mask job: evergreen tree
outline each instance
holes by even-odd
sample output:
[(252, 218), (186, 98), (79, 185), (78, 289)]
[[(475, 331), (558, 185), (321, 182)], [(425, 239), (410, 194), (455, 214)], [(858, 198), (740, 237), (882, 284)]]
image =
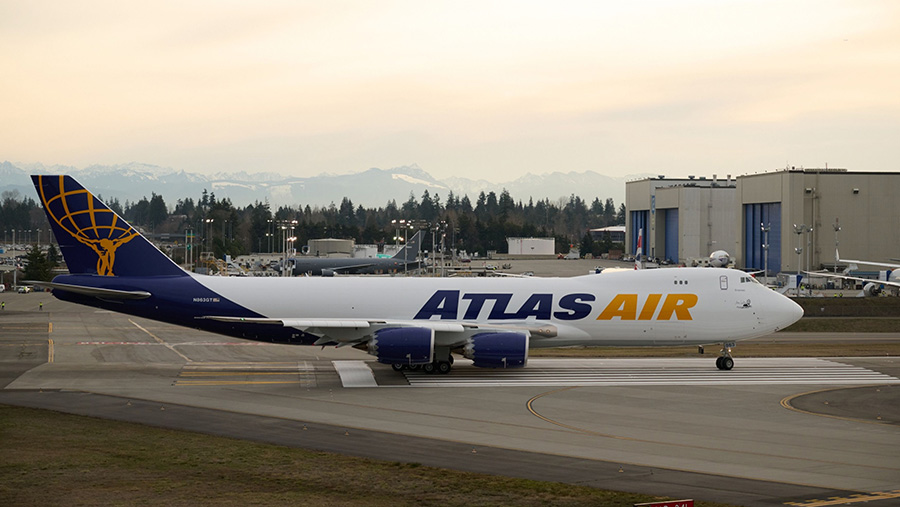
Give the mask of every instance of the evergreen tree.
[(618, 212), (616, 216), (616, 224), (619, 225), (625, 225), (626, 223), (626, 209), (624, 204), (621, 204), (619, 208)]
[(162, 196), (154, 193), (152, 193), (152, 197), (149, 203), (147, 214), (147, 223), (152, 230), (166, 221), (168, 217), (168, 211)]
[(23, 277), (27, 280), (51, 281), (51, 271), (53, 267), (45, 254), (43, 253), (38, 245), (33, 245), (26, 255), (26, 260), (27, 264), (25, 267)]

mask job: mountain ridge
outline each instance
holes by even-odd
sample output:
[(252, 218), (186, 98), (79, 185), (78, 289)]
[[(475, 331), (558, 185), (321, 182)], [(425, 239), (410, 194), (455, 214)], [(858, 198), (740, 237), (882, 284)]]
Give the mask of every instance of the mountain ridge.
[(29, 175), (34, 174), (69, 174), (97, 194), (118, 199), (122, 203), (136, 201), (155, 193), (163, 196), (169, 206), (173, 206), (176, 200), (190, 197), (196, 200), (204, 190), (215, 193), (217, 198), (228, 198), (237, 206), (268, 201), (274, 210), (281, 206), (327, 206), (332, 203), (339, 204), (345, 196), (355, 204), (367, 207), (384, 207), (390, 200), (402, 205), (412, 194), (418, 200), (426, 190), (433, 196), (437, 193), (443, 201), (451, 191), (457, 196), (467, 195), (473, 203), (482, 191), (500, 193), (505, 189), (517, 201), (549, 199), (554, 202), (575, 195), (589, 202), (598, 197), (602, 202), (611, 197), (617, 206), (624, 202), (625, 180), (652, 175), (648, 174), (611, 177), (592, 171), (553, 172), (540, 175), (529, 173), (507, 182), (496, 183), (481, 179), (476, 180), (455, 176), (439, 180), (415, 164), (388, 169), (372, 168), (352, 174), (324, 174), (308, 177), (291, 177), (274, 173), (241, 171), (233, 173), (216, 173), (208, 176), (183, 170), (136, 162), (111, 165), (94, 164), (80, 169), (74, 166), (58, 165), (46, 166), (40, 163), (14, 163), (6, 161), (0, 163), (0, 192), (17, 191), (23, 196), (35, 197)]

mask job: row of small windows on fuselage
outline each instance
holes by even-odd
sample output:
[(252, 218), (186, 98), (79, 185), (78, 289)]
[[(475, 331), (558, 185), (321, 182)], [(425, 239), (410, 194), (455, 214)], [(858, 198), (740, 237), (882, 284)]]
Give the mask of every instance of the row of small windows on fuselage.
[(674, 284), (679, 285), (684, 285), (688, 284), (688, 281), (686, 280), (676, 280), (675, 279)]

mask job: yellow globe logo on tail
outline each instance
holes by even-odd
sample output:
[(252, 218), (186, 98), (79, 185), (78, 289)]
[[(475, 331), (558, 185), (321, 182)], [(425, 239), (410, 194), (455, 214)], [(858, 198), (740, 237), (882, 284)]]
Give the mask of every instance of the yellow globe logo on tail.
[[(59, 179), (57, 186), (59, 192), (54, 195), (48, 195), (43, 184), (37, 186), (46, 213), (55, 224), (79, 242), (87, 246), (98, 255), (96, 270), (99, 276), (115, 276), (114, 271), (116, 250), (140, 234), (99, 201), (87, 190), (79, 186), (70, 190), (65, 189), (65, 176), (52, 176)], [(44, 177), (40, 175), (39, 181), (41, 184)], [(47, 186), (53, 189), (53, 184)]]

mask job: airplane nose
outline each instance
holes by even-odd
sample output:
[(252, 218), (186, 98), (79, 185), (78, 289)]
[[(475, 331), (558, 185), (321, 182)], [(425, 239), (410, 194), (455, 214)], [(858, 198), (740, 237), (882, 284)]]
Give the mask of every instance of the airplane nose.
[(804, 315), (804, 311), (802, 307), (794, 301), (785, 296), (781, 295), (781, 301), (778, 308), (778, 316), (779, 324), (778, 329), (783, 329), (798, 321)]

